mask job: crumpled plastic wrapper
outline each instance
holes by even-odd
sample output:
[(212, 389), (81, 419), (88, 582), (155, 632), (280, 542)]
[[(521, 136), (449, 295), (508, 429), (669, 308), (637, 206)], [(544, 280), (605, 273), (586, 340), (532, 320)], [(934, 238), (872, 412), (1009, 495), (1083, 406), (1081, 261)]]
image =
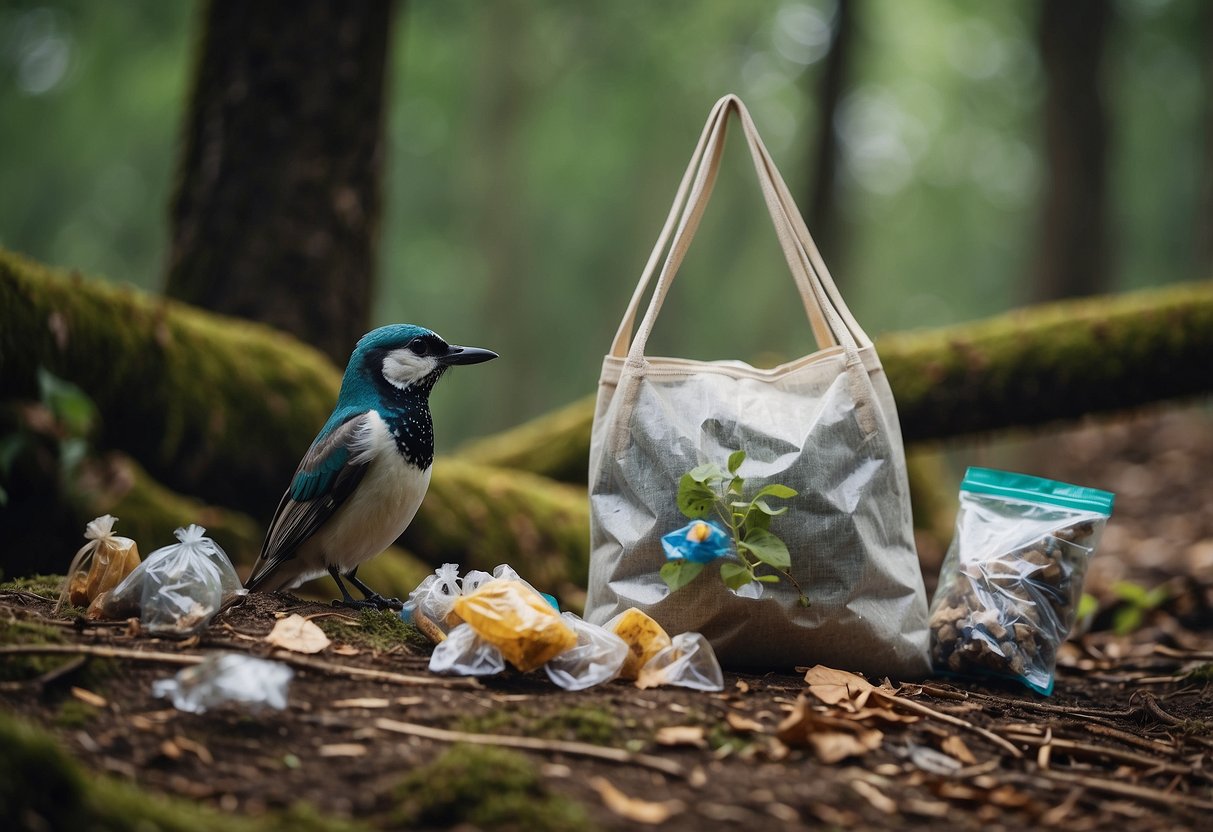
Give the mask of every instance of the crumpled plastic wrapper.
[(642, 667), (659, 652), (671, 644), (671, 639), (659, 623), (642, 611), (634, 607), (623, 611), (614, 617), (604, 625), (605, 629), (623, 640), (630, 650), (619, 674), (620, 679), (637, 680)]
[(187, 635), (202, 629), (228, 599), (243, 591), (235, 570), (223, 549), (205, 535), (205, 529), (197, 524), (174, 532), (179, 542), (156, 550), (112, 591), (101, 606), (100, 613), (107, 618), (123, 618), (138, 615), (143, 626), (153, 634)]
[(940, 582), (930, 609), (930, 655), (937, 672), (1011, 678), (1046, 696), (1052, 692), (1057, 651), (1074, 625), (1086, 570), (1111, 511), (1112, 494), (1009, 472), (970, 468), (962, 486), (955, 534), (941, 569)]
[(55, 609), (57, 614), (65, 603), (87, 608), (87, 615), (92, 618), (99, 617), (103, 596), (124, 580), (141, 563), (138, 549), (134, 540), (114, 534), (113, 529), (118, 518), (107, 514), (90, 521), (86, 526), (85, 537), (88, 542), (76, 552), (68, 571), (64, 587)]
[(287, 695), (293, 672), (288, 665), (237, 653), (224, 653), (210, 656), (202, 662), (184, 669), (171, 678), (159, 680), (153, 683), (153, 696), (170, 699), (177, 710), (192, 713), (201, 713), (227, 703), (232, 703), (256, 710), (267, 708), (282, 710), (287, 707)]
[(674, 636), (670, 645), (661, 649), (641, 668), (636, 686), (643, 689), (659, 686), (675, 686), (704, 691), (723, 691), (723, 673), (711, 645), (701, 633), (688, 632)]
[(528, 672), (542, 666), (551, 659), (577, 645), (577, 635), (540, 593), (522, 580), (500, 578), (485, 582), (469, 593), (460, 596), (453, 601), (453, 610), (460, 619), (470, 625), (483, 640), (497, 647), (508, 662), (522, 672)]
[(442, 642), (437, 644), (430, 658), (429, 670), (435, 673), (465, 676), (491, 676), (503, 672), (506, 666), (501, 651), (481, 638), (470, 625), (463, 623), (453, 628)]
[(544, 667), (550, 679), (561, 688), (568, 690), (581, 690), (610, 681), (618, 677), (629, 654), (629, 647), (621, 638), (604, 628), (587, 622), (569, 611), (561, 615), (577, 636), (577, 645), (552, 658)]

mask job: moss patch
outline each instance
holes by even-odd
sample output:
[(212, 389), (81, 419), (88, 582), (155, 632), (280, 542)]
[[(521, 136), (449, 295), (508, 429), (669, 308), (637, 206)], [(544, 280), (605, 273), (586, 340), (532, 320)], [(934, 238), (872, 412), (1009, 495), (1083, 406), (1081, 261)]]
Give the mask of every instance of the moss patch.
[(457, 723), (458, 730), (471, 733), (500, 733), (549, 739), (572, 740), (602, 745), (612, 745), (618, 742), (619, 721), (615, 716), (604, 709), (580, 706), (575, 706), (541, 714), (527, 710), (498, 710), (479, 716), (461, 718)]
[(338, 616), (329, 616), (315, 619), (315, 623), (334, 641), (383, 652), (398, 648), (403, 645), (413, 649), (428, 649), (433, 646), (414, 626), (404, 623), (396, 612), (388, 610), (364, 610), (359, 613), (359, 624), (355, 625)]
[[(63, 585), (64, 576), (58, 575), (45, 575), (37, 574), (18, 578), (0, 583), (0, 591), (10, 591), (27, 592), (53, 601), (58, 599)], [(65, 610), (78, 611), (75, 607), (65, 607)]]
[(573, 800), (551, 793), (544, 785), (531, 761), (520, 753), (500, 749), (458, 745), (449, 749), (430, 765), (413, 771), (402, 780), (396, 792), (401, 802), (392, 819), (394, 824), (409, 827), (417, 825), (448, 826), (465, 823), (484, 829), (554, 832), (558, 830), (582, 830), (591, 828), (585, 810)]

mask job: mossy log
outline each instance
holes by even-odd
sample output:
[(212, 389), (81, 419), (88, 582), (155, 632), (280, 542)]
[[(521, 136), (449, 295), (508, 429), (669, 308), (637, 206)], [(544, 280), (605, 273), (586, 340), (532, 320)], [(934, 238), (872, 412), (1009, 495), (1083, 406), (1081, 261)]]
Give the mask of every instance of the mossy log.
[[(1213, 392), (1213, 281), (1035, 306), (969, 324), (883, 336), (876, 345), (895, 397), (904, 439), (909, 443), (1017, 427), (1030, 427), (1096, 413), (1123, 410), (1159, 401)], [(460, 455), (488, 465), (503, 465), (577, 483), (586, 483), (590, 426), (594, 410), (594, 396), (585, 397), (558, 411), (499, 434), (479, 439), (460, 448)]]

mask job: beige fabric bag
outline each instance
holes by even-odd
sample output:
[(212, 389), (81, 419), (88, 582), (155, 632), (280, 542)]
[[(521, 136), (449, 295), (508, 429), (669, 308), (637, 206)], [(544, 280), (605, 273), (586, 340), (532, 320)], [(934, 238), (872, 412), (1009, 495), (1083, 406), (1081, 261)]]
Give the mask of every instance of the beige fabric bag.
[[(914, 544), (903, 447), (893, 398), (873, 345), (848, 311), (743, 103), (730, 94), (713, 108), (665, 225), (603, 365), (591, 442), (590, 473), (592, 548), (586, 618), (599, 625), (633, 605), (651, 615), (672, 634), (696, 630), (708, 637), (725, 667), (784, 667), (815, 663), (903, 678), (927, 673), (927, 604)], [(645, 347), (662, 304), (693, 237), (716, 179), (728, 121), (738, 117), (774, 224), (820, 350), (772, 369), (758, 369), (739, 361), (709, 362), (645, 356)], [(724, 587), (714, 564), (687, 586), (671, 594), (658, 573), (665, 560), (659, 538), (687, 523), (675, 504), (680, 475), (705, 462), (723, 463), (738, 448), (749, 454), (740, 471), (750, 489), (779, 482), (800, 492), (772, 528), (789, 546), (793, 574), (812, 602), (803, 608), (788, 582), (766, 585), (762, 598), (741, 598)], [(646, 289), (668, 247), (648, 309), (632, 338), (632, 328)]]

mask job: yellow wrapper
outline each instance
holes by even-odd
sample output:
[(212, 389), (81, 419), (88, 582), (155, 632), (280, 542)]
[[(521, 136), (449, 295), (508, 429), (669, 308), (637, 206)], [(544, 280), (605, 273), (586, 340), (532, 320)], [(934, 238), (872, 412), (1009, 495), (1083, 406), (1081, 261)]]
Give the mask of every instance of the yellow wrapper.
[(606, 628), (622, 639), (629, 646), (629, 652), (618, 678), (628, 680), (637, 679), (641, 669), (656, 653), (671, 644), (671, 638), (656, 621), (639, 609), (631, 608), (621, 613), (608, 623)]
[(524, 583), (514, 580), (494, 580), (484, 584), (471, 593), (454, 599), (454, 612), (474, 629), (481, 638), (498, 648), (506, 660), (523, 673), (538, 668), (556, 656), (577, 645), (577, 636), (545, 599)]

